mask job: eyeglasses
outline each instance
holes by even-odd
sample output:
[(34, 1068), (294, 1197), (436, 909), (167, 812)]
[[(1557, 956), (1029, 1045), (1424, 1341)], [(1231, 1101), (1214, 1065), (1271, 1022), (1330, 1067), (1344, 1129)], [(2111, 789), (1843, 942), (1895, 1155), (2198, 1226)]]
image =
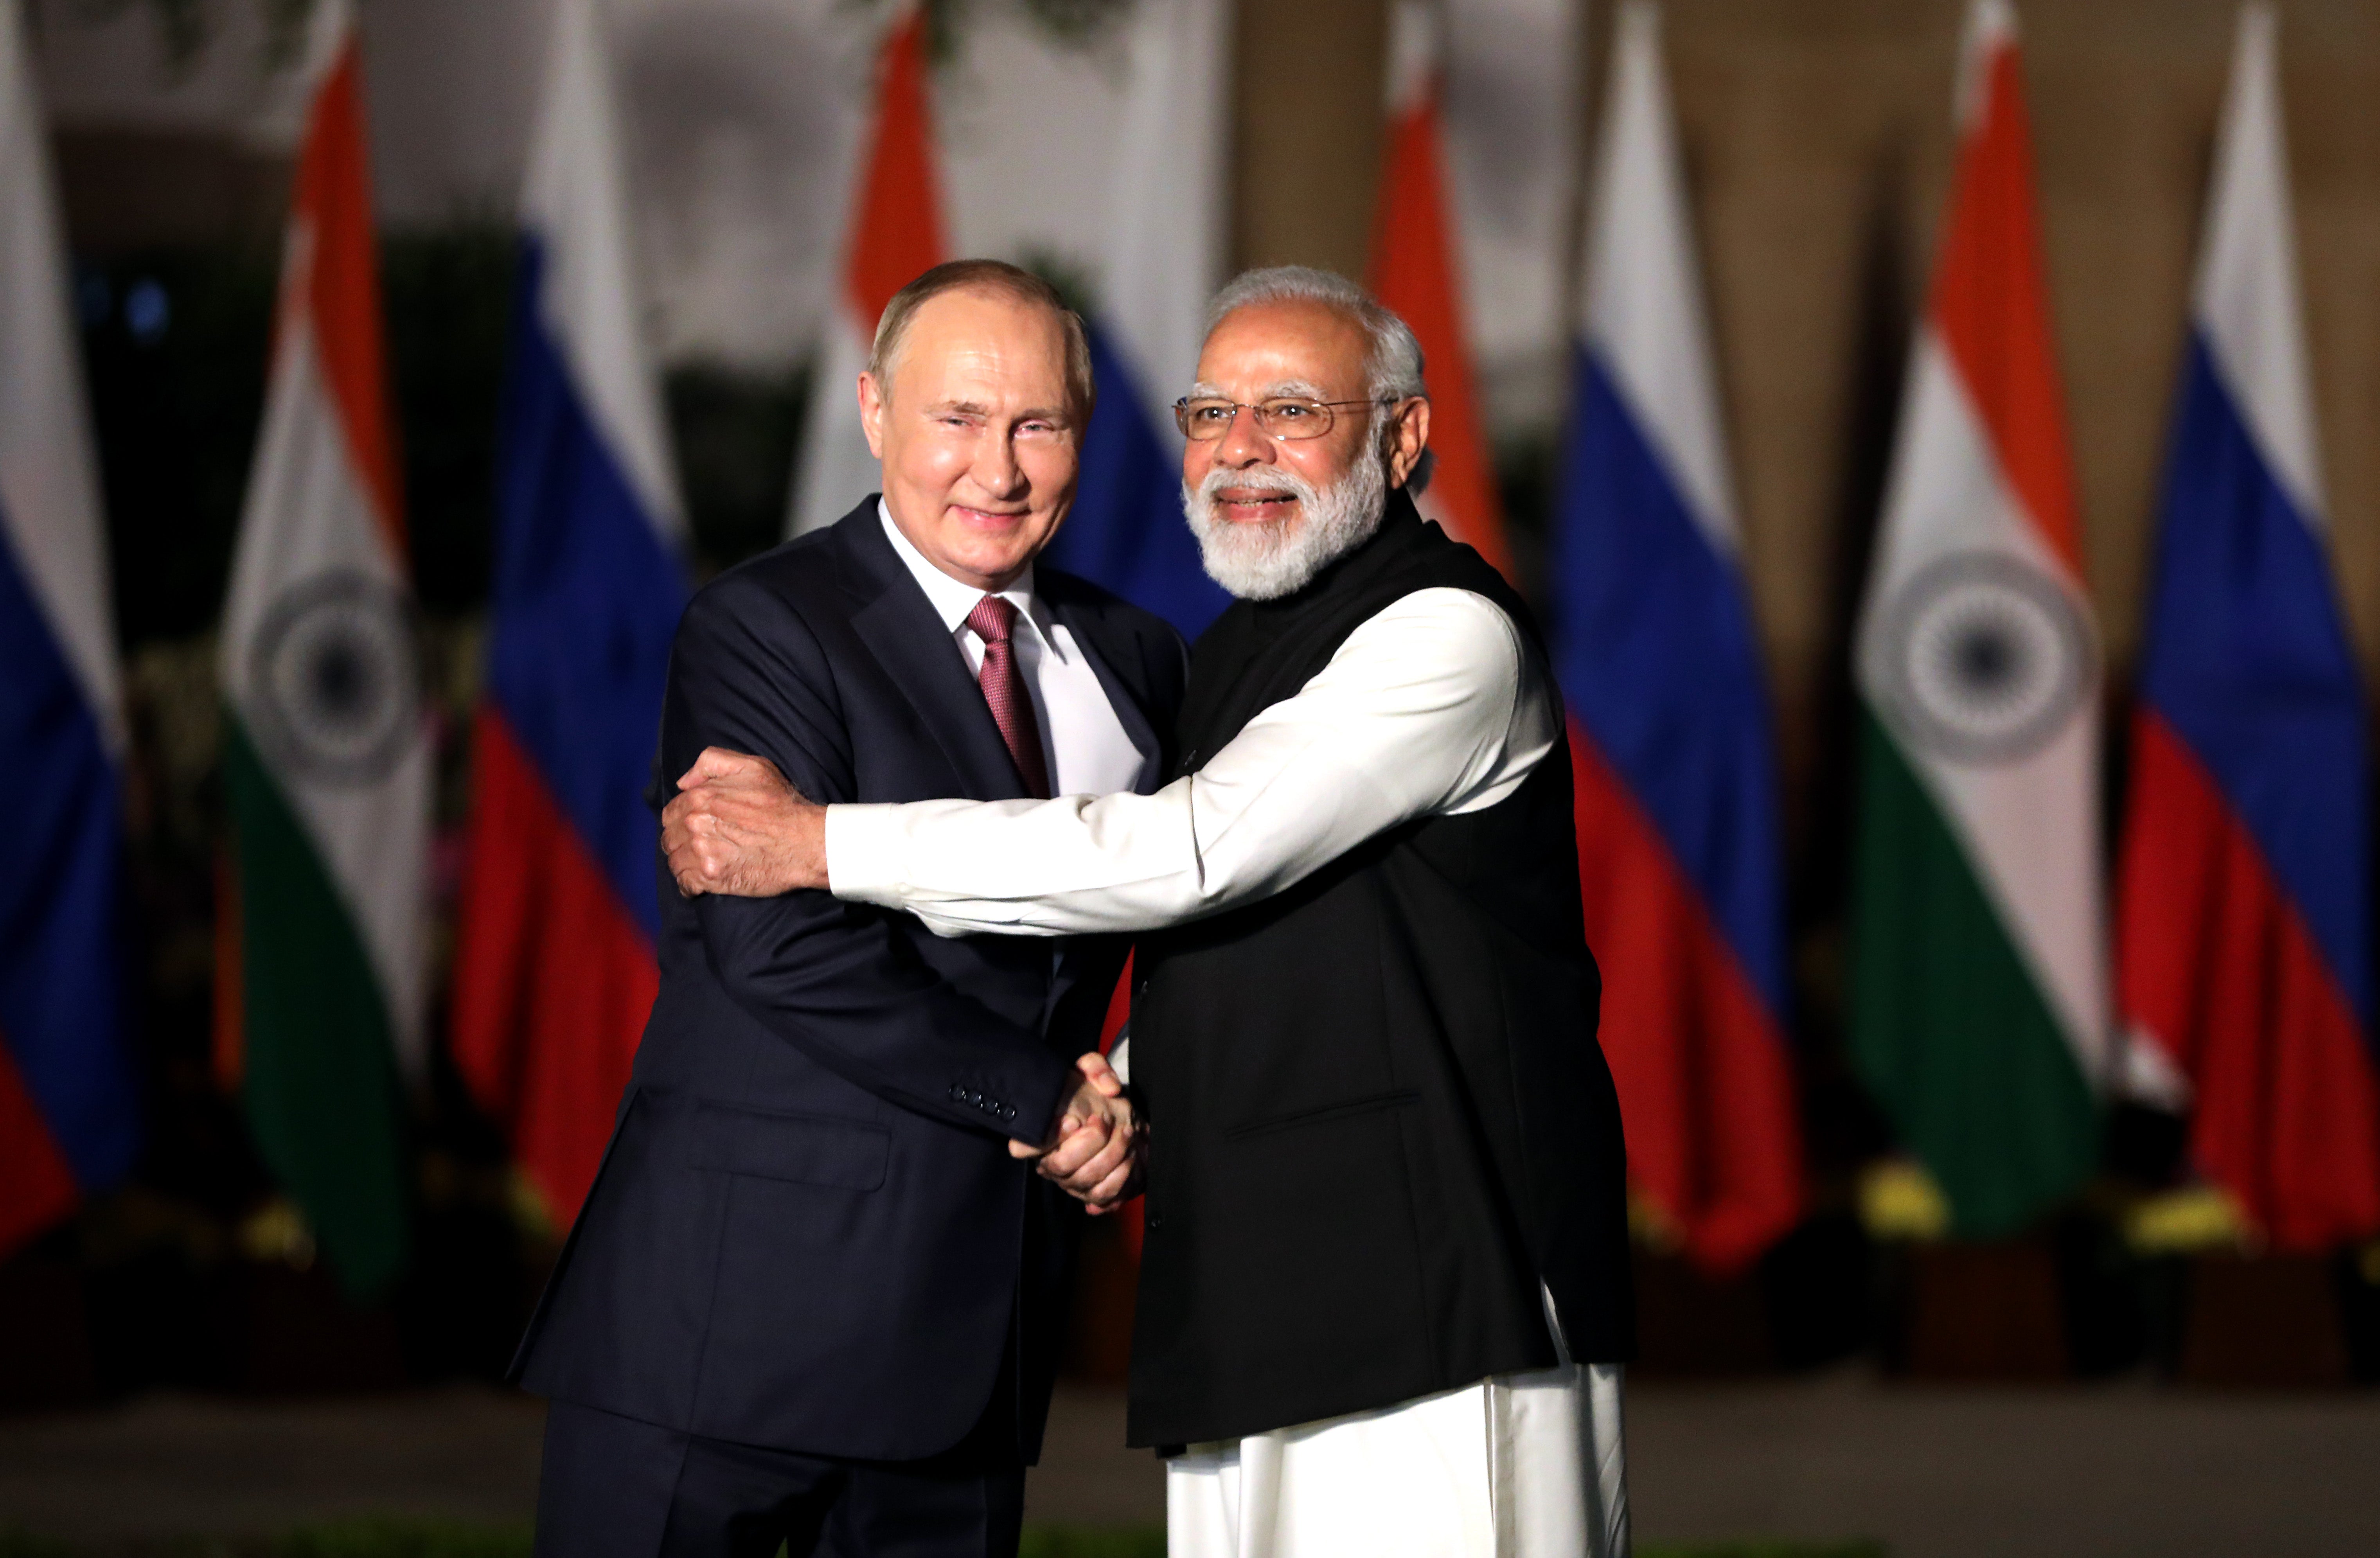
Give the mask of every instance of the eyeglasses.
[(1261, 432), (1278, 441), (1304, 441), (1326, 436), (1335, 425), (1335, 409), (1393, 404), (1392, 399), (1322, 402), (1304, 396), (1273, 396), (1254, 404), (1233, 402), (1220, 397), (1184, 397), (1173, 406), (1176, 421), (1185, 438), (1194, 442), (1218, 441), (1227, 434), (1241, 409), (1251, 411)]

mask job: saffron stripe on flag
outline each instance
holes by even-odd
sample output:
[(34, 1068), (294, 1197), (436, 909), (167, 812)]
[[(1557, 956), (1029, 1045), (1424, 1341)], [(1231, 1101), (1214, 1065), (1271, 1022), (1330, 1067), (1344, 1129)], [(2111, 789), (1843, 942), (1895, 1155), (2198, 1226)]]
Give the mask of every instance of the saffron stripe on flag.
[(345, 1284), (357, 1293), (381, 1289), (403, 1269), (411, 1238), (403, 1077), (424, 1075), (425, 931), (432, 779), (389, 420), (354, 7), (334, 0), (312, 11), (304, 49), (308, 105), (289, 214), (266, 408), (241, 519), (217, 665), (225, 700), (225, 783), (237, 887), (220, 944), (237, 955), (237, 998), (218, 1004), (241, 1031), (218, 1035), (219, 1053), (239, 1055), (241, 1097), (259, 1152), (299, 1208)]
[(1985, 1237), (2016, 1231), (2081, 1184), (2097, 1162), (2096, 1089), (2109, 1065), (2098, 826), (2098, 645), (2076, 563), (2075, 509), (2041, 254), (2014, 12), (2006, 0), (1973, 0), (1959, 67), (1959, 159), (1925, 316), (1916, 332), (1879, 536), (1861, 612), (1854, 667), (1864, 710), (1854, 876), (1851, 1049), (1871, 1090), (1946, 1194), (1957, 1233)]
[(854, 167), (844, 242), (844, 258), (836, 307), (829, 310), (802, 443), (802, 465), (792, 484), (788, 528), (795, 535), (832, 523), (878, 483), (878, 467), (857, 419), (856, 393), (881, 312), (900, 287), (950, 256), (935, 157), (924, 6), (912, 7), (892, 22), (876, 56), (873, 109), (862, 153)]
[(1407, 323), (1423, 348), (1431, 414), (1429, 446), (1436, 467), (1417, 502), (1424, 516), (1440, 523), (1454, 539), (1468, 543), (1508, 578), (1513, 573), (1494, 470), (1472, 374), (1459, 252), (1460, 217), (1444, 147), (1444, 41), (1439, 8), (1415, 0), (1401, 0), (1392, 7), (1387, 135), (1368, 262), (1369, 283), (1378, 299)]

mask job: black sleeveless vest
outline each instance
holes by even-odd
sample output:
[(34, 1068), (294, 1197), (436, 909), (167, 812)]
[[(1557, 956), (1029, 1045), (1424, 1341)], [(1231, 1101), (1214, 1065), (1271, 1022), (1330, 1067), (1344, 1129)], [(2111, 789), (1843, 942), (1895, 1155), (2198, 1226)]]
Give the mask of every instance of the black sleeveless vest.
[[(1247, 907), (1141, 939), (1132, 1027), (1132, 1072), (1151, 1128), (1145, 1242), (1131, 1375), (1128, 1442), (1161, 1446), (1241, 1436), (1374, 1408), (1556, 1361), (1538, 1287), (1551, 1291), (1569, 1346), (1580, 1360), (1619, 1360), (1633, 1350), (1622, 1145), (1616, 1095), (1596, 1036), (1600, 981), (1583, 932), (1567, 744), (1501, 803), (1474, 813), (1422, 819), (1375, 837), (1292, 889)], [(1397, 492), (1377, 535), (1292, 598), (1230, 607), (1195, 648), (1178, 743), (1185, 773), (1319, 671), (1356, 627), (1413, 590), (1452, 586), (1485, 595), (1513, 618), (1542, 669), (1543, 654), (1527, 608), (1478, 554), (1448, 539)]]

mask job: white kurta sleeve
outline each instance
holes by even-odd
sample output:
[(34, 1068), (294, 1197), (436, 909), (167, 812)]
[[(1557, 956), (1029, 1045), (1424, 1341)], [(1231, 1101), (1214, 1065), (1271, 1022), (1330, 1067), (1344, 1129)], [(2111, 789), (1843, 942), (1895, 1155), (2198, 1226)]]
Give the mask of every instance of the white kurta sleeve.
[(1148, 930), (1220, 911), (1290, 886), (1366, 838), (1420, 816), (1478, 809), (1508, 797), (1553, 747), (1559, 722), (1551, 692), (1510, 617), (1482, 595), (1445, 587), (1410, 593), (1361, 625), (1300, 692), (1263, 711), (1198, 771), (1154, 793), (995, 802), (949, 801), (829, 807), (824, 828), (832, 890), (839, 896), (913, 912), (941, 935), (992, 931), (1055, 934)]

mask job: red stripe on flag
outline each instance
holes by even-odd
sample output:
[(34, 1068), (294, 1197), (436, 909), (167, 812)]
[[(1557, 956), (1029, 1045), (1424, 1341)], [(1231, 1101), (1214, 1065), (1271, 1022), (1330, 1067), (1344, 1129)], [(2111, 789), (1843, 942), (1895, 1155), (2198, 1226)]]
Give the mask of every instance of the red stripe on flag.
[(2046, 541), (2080, 579), (2082, 567), (2074, 485), (2041, 250), (2028, 116), (2022, 85), (2020, 52), (2012, 41), (1997, 48), (1984, 67), (1984, 110), (1961, 145), (1929, 310), (1989, 434), (2005, 475)]
[(1487, 443), (1478, 413), (1462, 313), (1460, 272), (1454, 250), (1455, 220), (1444, 171), (1438, 84), (1434, 79), (1414, 105), (1391, 120), (1376, 213), (1370, 259), (1371, 286), (1377, 297), (1412, 327), (1424, 351), (1431, 415), (1430, 446), (1438, 462), (1422, 506), (1510, 578), (1512, 570)]
[(453, 1051), (457, 1066), (477, 1101), (508, 1130), (516, 1159), (542, 1195), (558, 1228), (571, 1224), (594, 1180), (659, 983), (653, 948), (613, 894), (603, 870), (581, 842), (501, 715), (483, 706), (474, 724), (474, 801), (460, 909), (454, 983)]
[(315, 345), (358, 473), (400, 566), (407, 556), (391, 420), (387, 409), (386, 371), (358, 48), (351, 35), (316, 94), (294, 180), (293, 213), (298, 229), (310, 235), (311, 248), (304, 304), (310, 311)]
[[(1129, 954), (1121, 971), (1102, 1023), (1099, 1050), (1103, 1055), (1111, 1053), (1130, 1018), (1134, 967), (1136, 954)], [(1145, 1204), (1137, 1195), (1114, 1214), (1122, 1218), (1122, 1232), (1126, 1249), (1136, 1270), (1145, 1234)]]
[(920, 6), (889, 34), (880, 57), (877, 107), (855, 221), (845, 284), (847, 298), (863, 330), (872, 330), (895, 291), (942, 260), (946, 252), (932, 152), (931, 121), (927, 97), (924, 6)]
[(2134, 715), (2125, 828), (2118, 882), (2117, 1003), (2128, 1025), (2146, 1029), (2194, 1087), (2191, 1138), (2195, 1162), (2283, 1249), (2319, 1250), (2380, 1231), (2380, 1082), (2345, 993), (2325, 964), (2312, 932), (2205, 768), (2161, 716), (2145, 706)]
[(1803, 1201), (1797, 1095), (1784, 1037), (1719, 930), (1645, 814), (1574, 721), (1570, 728), (1585, 931), (1604, 980), (1600, 1040), (1621, 1102), (1632, 1181), (1683, 1231), (1688, 1255), (1706, 1269), (1723, 1273), (1742, 1269), (1800, 1221)]
[(6, 1047), (4, 1038), (0, 1038), (0, 1260), (68, 1215), (79, 1199), (73, 1175)]

